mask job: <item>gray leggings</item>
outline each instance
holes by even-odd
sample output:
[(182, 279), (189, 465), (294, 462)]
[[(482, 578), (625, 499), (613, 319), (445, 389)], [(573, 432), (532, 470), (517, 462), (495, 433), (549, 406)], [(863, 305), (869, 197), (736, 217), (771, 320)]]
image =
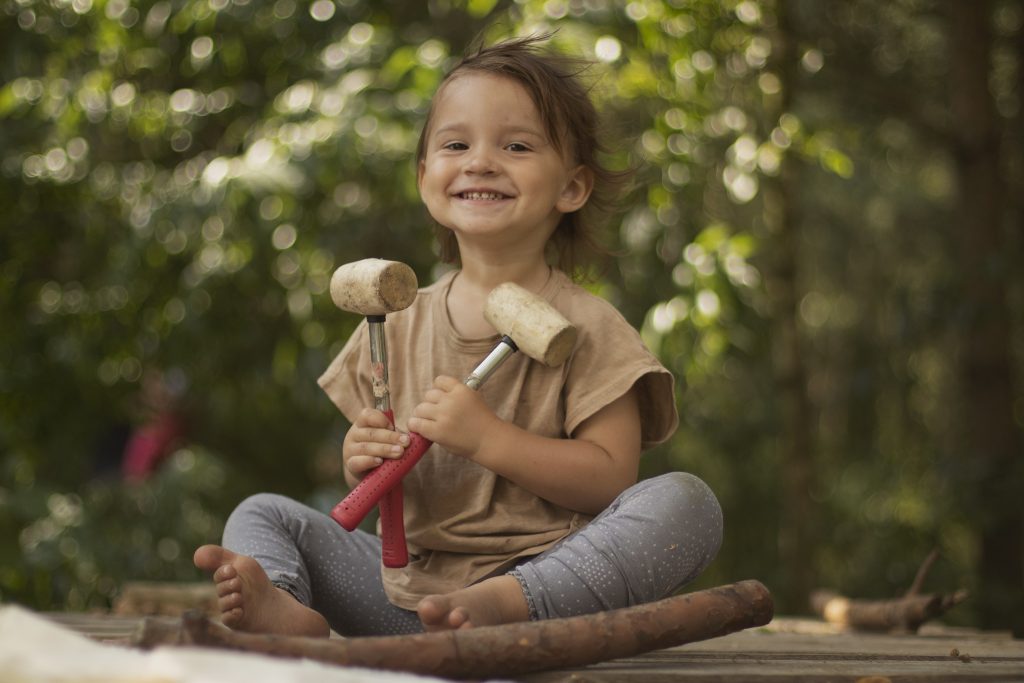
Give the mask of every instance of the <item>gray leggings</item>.
[[(520, 582), (533, 620), (578, 615), (640, 604), (667, 597), (697, 577), (716, 556), (722, 537), (722, 514), (717, 499), (704, 482), (690, 474), (675, 472), (642, 481), (623, 492), (609, 507), (584, 527), (539, 555), (529, 558), (508, 572)], [(380, 539), (363, 531), (346, 532), (327, 515), (277, 494), (258, 494), (244, 500), (229, 517), (222, 537), (225, 548), (255, 558), (273, 582), (324, 616), (334, 631), (345, 636), (384, 635), (422, 632), (422, 626), (415, 612), (396, 607), (387, 600), (381, 582)]]

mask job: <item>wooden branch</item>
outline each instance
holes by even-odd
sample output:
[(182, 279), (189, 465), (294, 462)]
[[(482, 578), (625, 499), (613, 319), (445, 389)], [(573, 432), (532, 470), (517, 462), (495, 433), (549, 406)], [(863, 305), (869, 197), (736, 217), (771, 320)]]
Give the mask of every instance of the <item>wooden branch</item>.
[(925, 580), (931, 568), (939, 557), (939, 552), (938, 548), (934, 548), (925, 559), (920, 566), (910, 587), (904, 597), (911, 597), (919, 594)]
[(121, 592), (114, 601), (112, 613), (119, 615), (144, 616), (178, 616), (184, 611), (191, 609), (199, 610), (211, 616), (219, 613), (215, 586), (209, 581), (191, 583), (134, 581), (126, 583)]
[(940, 555), (937, 548), (931, 551), (920, 566), (910, 587), (902, 598), (886, 600), (868, 600), (852, 599), (827, 590), (814, 591), (811, 595), (811, 606), (813, 611), (830, 623), (862, 630), (896, 633), (914, 633), (925, 622), (941, 615), (967, 598), (967, 592), (963, 590), (950, 594), (921, 594), (920, 590), (929, 572)]
[(198, 613), (186, 613), (176, 628), (147, 620), (132, 642), (145, 648), (160, 645), (195, 645), (242, 650), (290, 658), (306, 658), (337, 665), (402, 671), (451, 678), (477, 678), (502, 677), (564, 667), (580, 666), (708, 639), (770, 622), (774, 605), (769, 591), (759, 581), (749, 580), (627, 608), (577, 617), (402, 636), (326, 639), (250, 634), (232, 631), (208, 620)]
[(951, 594), (933, 594), (907, 595), (901, 598), (885, 600), (864, 600), (847, 598), (832, 591), (818, 590), (811, 594), (812, 609), (830, 623), (862, 630), (898, 633), (914, 633), (925, 622), (941, 615), (967, 598), (967, 592), (962, 590)]

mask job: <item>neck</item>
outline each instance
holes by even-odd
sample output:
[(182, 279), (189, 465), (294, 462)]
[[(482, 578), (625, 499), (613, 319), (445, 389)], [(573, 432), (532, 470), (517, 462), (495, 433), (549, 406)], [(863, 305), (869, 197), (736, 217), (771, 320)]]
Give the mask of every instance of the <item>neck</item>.
[(550, 276), (550, 268), (545, 260), (543, 250), (532, 250), (528, 253), (507, 251), (502, 253), (484, 252), (470, 248), (466, 249), (460, 248), (461, 266), (460, 280), (475, 289), (487, 292), (503, 282), (513, 282), (532, 292), (540, 291)]
[(512, 282), (534, 293), (539, 292), (546, 283), (550, 276), (551, 268), (545, 263), (540, 263), (535, 266), (513, 267), (507, 264), (501, 267), (480, 269), (473, 265), (463, 262), (459, 277), (463, 285), (488, 293), (497, 286), (506, 282)]
[(479, 337), (493, 334), (494, 330), (484, 318), (483, 311), (487, 297), (496, 286), (505, 282), (513, 282), (536, 294), (543, 288), (551, 274), (551, 269), (542, 258), (542, 254), (529, 259), (516, 259), (510, 254), (508, 258), (481, 260), (473, 254), (461, 253), (462, 268), (451, 286), (446, 303), (450, 319), (458, 332), (468, 337)]

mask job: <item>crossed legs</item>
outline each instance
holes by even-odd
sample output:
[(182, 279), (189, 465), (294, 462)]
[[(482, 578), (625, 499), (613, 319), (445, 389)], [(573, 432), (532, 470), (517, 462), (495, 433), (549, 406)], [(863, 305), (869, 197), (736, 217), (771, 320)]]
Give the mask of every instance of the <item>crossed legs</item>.
[(671, 473), (635, 484), (585, 527), (507, 574), (490, 577), (460, 590), (424, 598), (413, 612), (390, 605), (381, 585), (380, 540), (363, 532), (346, 533), (328, 517), (287, 498), (263, 493), (245, 500), (227, 521), (223, 546), (204, 546), (195, 552), (195, 566), (213, 574), (225, 624), (241, 630), (327, 636), (329, 626), (345, 636), (394, 634), (489, 625), (516, 621), (572, 616), (644, 603), (671, 595), (702, 572), (716, 555), (722, 538), (722, 514), (716, 498), (700, 479), (685, 473)]

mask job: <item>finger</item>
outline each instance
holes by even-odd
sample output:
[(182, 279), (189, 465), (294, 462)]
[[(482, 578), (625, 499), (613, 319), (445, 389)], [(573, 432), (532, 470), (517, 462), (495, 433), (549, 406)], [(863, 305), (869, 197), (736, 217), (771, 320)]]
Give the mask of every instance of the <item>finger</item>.
[(363, 408), (357, 417), (356, 424), (361, 427), (373, 427), (387, 429), (391, 427), (391, 422), (387, 416), (381, 411), (373, 408)]
[(436, 430), (437, 423), (432, 420), (423, 418), (411, 417), (408, 421), (408, 425), (411, 430), (430, 441), (436, 441), (438, 437)]
[[(424, 401), (415, 407), (412, 414), (412, 418), (418, 418), (428, 420), (432, 420), (436, 419), (440, 411), (436, 403)], [(419, 431), (410, 420), (408, 426), (411, 431)]]
[(359, 442), (355, 444), (352, 450), (354, 455), (390, 458), (400, 457), (405, 449), (405, 445), (398, 443), (387, 443), (366, 441), (368, 442)]
[(446, 392), (451, 390), (455, 387), (464, 384), (456, 378), (446, 375), (440, 375), (434, 379), (434, 387)]
[(408, 437), (406, 434), (389, 429), (375, 428), (364, 428), (359, 431), (357, 442), (364, 443), (374, 443), (404, 446), (408, 444)]
[(371, 470), (383, 463), (384, 459), (380, 457), (361, 455), (353, 455), (348, 461), (346, 466), (352, 474), (360, 477), (370, 470)]
[(442, 390), (436, 388), (432, 388), (427, 391), (424, 396), (424, 401), (435, 404), (440, 402), (446, 394), (446, 392)]

